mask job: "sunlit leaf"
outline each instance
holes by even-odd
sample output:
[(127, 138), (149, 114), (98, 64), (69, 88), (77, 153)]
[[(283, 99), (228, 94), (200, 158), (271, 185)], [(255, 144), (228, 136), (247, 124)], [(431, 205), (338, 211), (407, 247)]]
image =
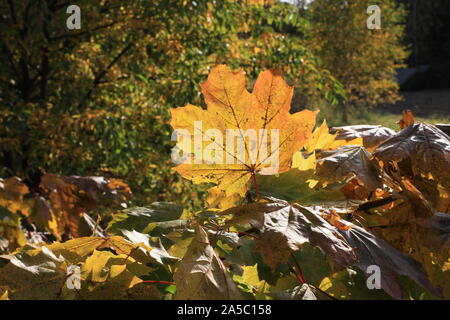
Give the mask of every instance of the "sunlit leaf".
[(433, 125), (422, 123), (416, 123), (407, 127), (390, 139), (381, 144), (374, 153), (374, 157), (383, 163), (396, 162), (408, 161), (407, 165), (412, 172), (417, 175), (433, 179), (441, 183), (445, 186), (450, 186), (450, 170), (447, 169), (450, 167), (450, 141), (449, 137)]
[(174, 274), (174, 279), (177, 284), (177, 290), (176, 299), (180, 299), (201, 300), (206, 299), (211, 300), (222, 299), (239, 299), (242, 297), (240, 292), (236, 285), (232, 280), (227, 269), (215, 252), (209, 242), (207, 234), (202, 227), (197, 227), (195, 237), (177, 269)]
[(359, 180), (367, 189), (372, 190), (382, 187), (379, 168), (371, 161), (369, 153), (363, 148), (359, 146), (344, 146), (335, 150), (329, 151), (324, 151), (320, 153), (320, 158), (317, 162), (316, 174), (320, 177), (323, 184), (326, 185), (332, 182), (345, 182), (355, 178)]
[[(207, 110), (191, 105), (180, 108), (171, 109), (172, 117), (171, 125), (175, 130), (180, 129), (188, 130), (192, 136), (197, 135), (206, 136), (208, 141), (201, 142), (203, 148), (214, 147), (222, 158), (217, 160), (211, 155), (207, 155), (197, 148), (190, 150), (196, 143), (188, 143), (187, 147), (181, 148), (184, 152), (195, 153), (192, 164), (182, 163), (175, 168), (182, 176), (196, 183), (216, 183), (219, 189), (224, 191), (227, 197), (237, 194), (243, 197), (247, 191), (252, 175), (262, 172), (274, 171), (279, 173), (289, 170), (294, 152), (302, 147), (309, 139), (315, 120), (316, 112), (306, 110), (293, 114), (289, 113), (293, 89), (286, 84), (281, 73), (277, 71), (265, 71), (260, 74), (255, 84), (253, 93), (249, 93), (245, 87), (245, 78), (242, 70), (232, 71), (226, 66), (220, 65), (212, 69), (206, 82), (200, 85), (207, 105)], [(226, 141), (219, 142), (209, 136), (213, 133), (209, 129), (219, 130), (223, 136), (227, 130), (233, 129), (238, 130), (245, 146), (245, 155), (241, 156), (236, 153), (237, 147), (230, 148), (229, 144), (227, 149)], [(258, 132), (265, 129), (267, 141), (267, 154), (263, 154), (261, 148), (255, 140), (251, 143), (243, 137), (247, 130)], [(272, 145), (268, 136), (272, 129), (279, 131), (279, 142)], [(266, 163), (273, 155), (277, 156), (278, 165)], [(202, 127), (196, 126), (201, 121)]]
[(364, 125), (352, 125), (354, 126), (334, 127), (331, 130), (337, 133), (336, 139), (340, 140), (349, 141), (359, 138), (363, 138), (363, 146), (367, 149), (371, 151), (375, 149), (379, 145), (383, 142), (392, 137), (397, 133), (393, 130), (382, 126)]

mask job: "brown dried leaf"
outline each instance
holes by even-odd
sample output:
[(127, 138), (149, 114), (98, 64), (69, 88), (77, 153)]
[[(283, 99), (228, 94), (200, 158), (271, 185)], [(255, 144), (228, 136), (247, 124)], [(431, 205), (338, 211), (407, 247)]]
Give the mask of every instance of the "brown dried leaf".
[(243, 299), (241, 293), (234, 282), (231, 278), (225, 266), (210, 244), (207, 233), (202, 227), (197, 226), (195, 238), (194, 238), (174, 275), (174, 279), (177, 284), (177, 293), (175, 298), (179, 300), (234, 300)]
[(366, 125), (354, 125), (352, 126), (334, 127), (330, 129), (337, 134), (336, 140), (342, 140), (349, 141), (358, 138), (363, 138), (363, 146), (370, 151), (374, 149), (383, 142), (395, 135), (397, 133), (393, 130), (382, 126)]
[(334, 182), (345, 182), (356, 177), (368, 190), (374, 190), (382, 187), (380, 175), (380, 169), (370, 160), (370, 155), (363, 147), (357, 146), (344, 146), (335, 150), (327, 151), (323, 151), (318, 154), (320, 158), (317, 162), (316, 173), (321, 179), (322, 184), (326, 186), (327, 185)]
[(124, 205), (126, 198), (131, 195), (131, 191), (127, 185), (119, 180), (113, 179), (107, 179), (103, 177), (88, 177), (70, 176), (66, 177), (53, 174), (45, 174), (42, 178), (41, 183), (41, 187), (49, 193), (49, 197), (52, 209), (56, 215), (57, 221), (56, 226), (50, 229), (56, 236), (60, 236), (64, 234), (74, 237), (79, 237), (79, 224), (80, 220), (86, 212), (95, 208), (99, 205), (101, 201), (108, 200)]
[(0, 178), (0, 207), (4, 207), (8, 209), (13, 213), (15, 213), (18, 211), (25, 215), (29, 215), (31, 207), (24, 200), (24, 196), (29, 193), (29, 189), (19, 178), (15, 177), (10, 178), (4, 179)]
[(400, 128), (403, 129), (414, 124), (414, 116), (411, 110), (403, 110), (402, 113), (402, 119), (397, 122), (398, 125), (399, 123)]
[(438, 181), (444, 186), (450, 187), (450, 141), (449, 137), (433, 125), (422, 123), (415, 123), (396, 134), (396, 135), (379, 146), (373, 155), (384, 165), (393, 162), (399, 163), (404, 161), (404, 164), (413, 174)]

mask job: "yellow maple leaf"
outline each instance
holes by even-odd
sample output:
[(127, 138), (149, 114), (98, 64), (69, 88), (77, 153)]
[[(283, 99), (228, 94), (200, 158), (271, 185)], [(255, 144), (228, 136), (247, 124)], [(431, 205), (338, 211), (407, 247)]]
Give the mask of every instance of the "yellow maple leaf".
[(8, 290), (7, 290), (0, 296), (0, 300), (9, 300), (8, 294)]
[(337, 135), (333, 135), (329, 133), (329, 129), (327, 125), (326, 120), (324, 120), (321, 126), (315, 129), (313, 133), (311, 138), (305, 146), (306, 151), (309, 153), (314, 152), (314, 150), (327, 148), (330, 145), (335, 141), (335, 136)]
[(208, 195), (206, 199), (206, 201), (209, 207), (214, 208), (216, 207), (220, 209), (225, 210), (230, 208), (234, 206), (240, 199), (239, 195), (236, 193), (230, 196), (226, 196), (224, 191), (219, 189), (218, 187), (214, 187), (208, 190)]
[(317, 160), (314, 152), (310, 156), (306, 157), (302, 152), (298, 151), (294, 153), (292, 161), (292, 168), (294, 169), (296, 168), (301, 171), (315, 170), (316, 168), (316, 162)]
[(294, 153), (292, 161), (292, 168), (296, 168), (302, 171), (306, 171), (311, 169), (314, 170), (316, 169), (316, 162), (317, 160), (315, 152), (317, 150), (333, 150), (346, 145), (358, 145), (362, 146), (363, 142), (362, 138), (356, 138), (349, 141), (343, 140), (336, 140), (337, 134), (330, 134), (327, 124), (325, 119), (321, 125), (314, 130), (310, 138), (304, 147), (304, 151), (298, 151)]
[(171, 125), (175, 130), (178, 141), (171, 158), (180, 165), (174, 169), (184, 177), (196, 183), (215, 183), (219, 189), (224, 191), (226, 196), (237, 194), (244, 196), (252, 178), (259, 174), (273, 174), (285, 172), (290, 169), (293, 154), (307, 143), (314, 125), (317, 112), (306, 110), (293, 114), (289, 113), (294, 88), (287, 85), (280, 71), (272, 70), (262, 72), (257, 79), (252, 94), (245, 89), (245, 76), (242, 70), (233, 71), (225, 65), (218, 65), (212, 69), (206, 82), (200, 84), (207, 106), (206, 110), (189, 104), (184, 107), (171, 109), (172, 118)]
[(345, 145), (358, 145), (363, 146), (363, 142), (362, 138), (356, 138), (352, 140), (348, 141), (344, 140), (336, 140), (337, 134), (330, 134), (329, 129), (327, 125), (326, 120), (324, 120), (321, 126), (315, 129), (313, 133), (311, 138), (305, 146), (306, 153), (311, 153), (317, 150), (333, 150)]

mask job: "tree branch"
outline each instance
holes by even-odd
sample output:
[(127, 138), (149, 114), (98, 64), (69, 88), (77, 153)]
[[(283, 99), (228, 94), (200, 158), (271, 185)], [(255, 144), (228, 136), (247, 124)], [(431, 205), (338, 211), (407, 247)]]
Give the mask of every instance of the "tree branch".
[(104, 25), (98, 26), (92, 29), (86, 31), (75, 33), (68, 33), (61, 35), (52, 37), (48, 37), (50, 41), (54, 41), (69, 38), (78, 37), (84, 35), (90, 34), (96, 31), (106, 28), (110, 27), (121, 22), (124, 22), (121, 20), (119, 21), (114, 21), (110, 23)]
[(97, 75), (94, 79), (92, 86), (88, 91), (84, 97), (83, 97), (78, 106), (79, 109), (83, 107), (85, 103), (90, 97), (95, 89), (100, 83), (102, 79), (107, 73), (120, 59), (129, 49), (133, 46), (134, 42), (130, 42), (126, 47), (122, 49), (120, 53), (111, 61), (107, 67), (97, 74)]

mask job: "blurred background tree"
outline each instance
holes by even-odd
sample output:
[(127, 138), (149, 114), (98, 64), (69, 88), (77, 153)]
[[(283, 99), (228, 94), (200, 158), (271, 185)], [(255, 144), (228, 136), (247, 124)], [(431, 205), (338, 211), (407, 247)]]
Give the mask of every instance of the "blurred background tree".
[[(284, 69), (293, 83), (303, 88), (304, 93), (319, 99), (327, 98), (332, 102), (342, 96), (342, 89), (332, 76), (320, 67), (317, 59), (293, 37), (285, 33), (294, 29), (299, 35), (305, 22), (296, 14), (294, 6), (278, 2), (272, 6), (237, 1), (190, 1), (168, 0), (151, 2), (139, 0), (127, 1), (80, 1), (82, 29), (69, 31), (66, 27), (66, 2), (57, 0), (0, 1), (1, 12), (0, 73), (0, 176), (20, 176), (32, 187), (38, 184), (43, 173), (50, 172), (68, 175), (100, 175), (124, 178), (142, 201), (165, 200), (195, 201), (190, 186), (171, 171), (170, 150), (173, 144), (170, 140), (171, 129), (168, 125), (168, 108), (190, 103), (203, 104), (198, 84), (204, 80), (210, 67), (218, 63), (226, 63), (236, 67), (242, 66), (253, 77), (263, 68), (278, 67)], [(319, 90), (313, 84), (321, 80), (325, 85)]]
[[(324, 67), (344, 85), (347, 100), (340, 106), (344, 114), (344, 122), (346, 122), (348, 108), (354, 107), (364, 109), (375, 106), (381, 103), (394, 103), (399, 99), (396, 75), (396, 70), (404, 66), (404, 61), (408, 55), (406, 48), (402, 43), (404, 32), (404, 23), (406, 15), (404, 8), (393, 0), (380, 0), (376, 1), (368, 0), (355, 1), (335, 0), (314, 0), (305, 12), (309, 17), (310, 25), (305, 43), (323, 62)], [(381, 29), (368, 30), (366, 23), (368, 16), (367, 8), (371, 5), (378, 5), (381, 11)]]

